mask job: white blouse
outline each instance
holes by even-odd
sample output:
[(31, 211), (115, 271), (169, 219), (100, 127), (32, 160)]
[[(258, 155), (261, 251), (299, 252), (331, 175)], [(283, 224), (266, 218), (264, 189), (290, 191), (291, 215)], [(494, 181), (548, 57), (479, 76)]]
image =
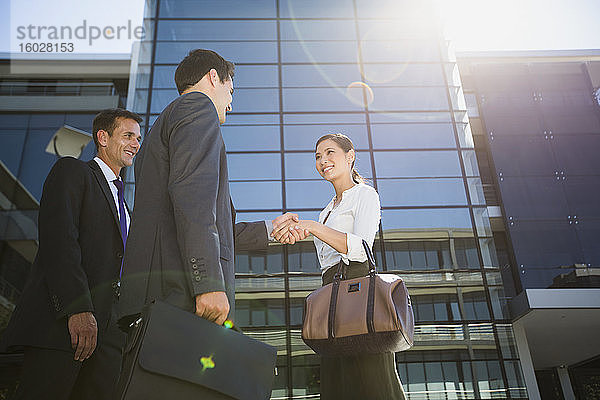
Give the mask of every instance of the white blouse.
[(379, 228), (380, 216), (380, 204), (379, 195), (373, 187), (360, 183), (343, 192), (341, 200), (334, 209), (335, 196), (319, 215), (320, 224), (329, 216), (324, 224), (333, 229), (347, 234), (347, 254), (342, 254), (316, 237), (313, 238), (322, 272), (330, 267), (338, 264), (341, 258), (346, 265), (351, 261), (363, 262), (368, 259), (362, 244), (363, 239), (372, 247), (375, 236)]

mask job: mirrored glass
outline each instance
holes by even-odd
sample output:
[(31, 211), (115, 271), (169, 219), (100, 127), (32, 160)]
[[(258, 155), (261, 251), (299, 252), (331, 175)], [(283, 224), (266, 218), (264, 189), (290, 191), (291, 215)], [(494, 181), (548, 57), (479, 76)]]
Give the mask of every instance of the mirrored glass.
[(467, 205), (467, 201), (464, 186), (462, 179), (378, 179), (378, 185), (382, 206), (433, 206), (456, 205)]
[(480, 176), (477, 160), (476, 154), (474, 150), (463, 150), (462, 153), (463, 160), (465, 168), (465, 172), (466, 176)]
[(363, 109), (362, 98), (362, 90), (358, 87), (347, 90), (338, 88), (287, 88), (283, 89), (283, 105), (284, 111), (358, 111)]
[(384, 86), (430, 86), (435, 85), (443, 86), (445, 83), (443, 78), (441, 65), (435, 64), (409, 64), (405, 63), (393, 64), (385, 64), (367, 63), (363, 65), (364, 71), (363, 76), (366, 83), (373, 87)]
[(282, 203), (281, 182), (231, 182), (230, 185), (231, 196), (234, 204), (237, 209), (245, 210), (254, 209), (282, 209)]
[(324, 124), (314, 125), (310, 124), (302, 125), (284, 125), (284, 141), (286, 150), (307, 150), (314, 151), (317, 140), (322, 136), (329, 133), (342, 133), (349, 137), (352, 141), (356, 149), (363, 149), (368, 148), (367, 130), (365, 125), (356, 124), (352, 125), (344, 124)]
[(477, 205), (485, 205), (486, 203), (485, 199), (483, 186), (481, 178), (467, 178), (468, 185), (470, 198), (472, 204)]
[(417, 122), (415, 123), (424, 122), (451, 122), (450, 112), (442, 111), (430, 111), (426, 112), (383, 112), (371, 113), (369, 114), (371, 123), (404, 123)]
[(201, 48), (213, 50), (224, 58), (237, 64), (242, 63), (277, 63), (277, 42), (248, 42), (244, 41), (243, 44), (230, 42), (190, 41), (164, 42), (159, 41), (156, 45), (155, 63), (159, 63), (178, 64), (191, 50)]
[(304, 0), (300, 2), (292, 0), (279, 0), (280, 14), (281, 18), (312, 18), (310, 17), (326, 18), (330, 17), (337, 18), (354, 18), (354, 13), (353, 2), (350, 0), (333, 0), (326, 2), (319, 0)]
[(358, 63), (358, 49), (355, 41), (342, 41), (334, 42), (312, 41), (310, 42), (281, 42), (281, 52), (282, 62), (287, 63), (341, 63), (343, 62)]
[(58, 158), (53, 154), (46, 153), (45, 150), (55, 132), (55, 129), (31, 129), (27, 136), (23, 149), (20, 172), (17, 178), (38, 201), (40, 201), (43, 184), (49, 171)]
[(373, 87), (372, 102), (368, 103), (370, 111), (388, 111), (411, 110), (421, 110), (425, 111), (432, 110), (448, 110), (448, 104), (444, 89), (436, 87), (412, 88), (403, 88)]
[(461, 173), (457, 151), (410, 151), (396, 152), (392, 151), (388, 152), (374, 151), (375, 163), (378, 178), (379, 177), (444, 177), (461, 176)]
[(284, 87), (315, 87), (330, 86), (345, 87), (353, 82), (360, 81), (360, 72), (357, 65), (339, 64), (341, 65), (324, 65), (314, 64), (312, 65), (284, 65), (282, 68), (282, 78)]
[(396, 148), (400, 149), (421, 148), (454, 148), (456, 147), (452, 125), (446, 123), (398, 124), (373, 124), (370, 125), (373, 138), (373, 145), (375, 149), (383, 149)]
[(190, 0), (161, 0), (160, 5), (160, 17), (181, 18), (188, 18), (192, 17), (201, 18), (276, 18), (276, 0), (258, 0), (250, 2), (243, 0), (229, 0), (225, 2), (217, 2)]
[(284, 114), (284, 124), (300, 124), (298, 125), (311, 124), (336, 125), (341, 124), (363, 124), (366, 122), (364, 113), (357, 112), (355, 113), (312, 113), (290, 114)]
[(9, 170), (14, 175), (18, 177), (19, 175), (19, 168), (27, 131), (26, 129), (0, 129), (0, 160)]
[(457, 122), (456, 121), (456, 125), (460, 146), (463, 148), (473, 148), (474, 146), (473, 138), (472, 134), (471, 125), (468, 123)]
[(419, 209), (397, 210), (382, 210), (382, 223), (385, 239), (397, 237), (406, 237), (417, 238), (426, 235), (433, 237), (445, 238), (465, 235), (472, 236), (472, 232), (471, 221), (468, 209), (464, 208), (458, 208), (454, 209)]
[(505, 177), (499, 182), (506, 213), (508, 217), (523, 219), (563, 219), (570, 214), (569, 204), (565, 195), (565, 186), (559, 174), (555, 176), (540, 177), (536, 176), (516, 177)]
[(361, 44), (363, 59), (365, 63), (389, 62), (393, 63), (410, 62), (436, 62), (440, 60), (438, 52), (438, 39), (430, 41), (406, 40), (385, 40), (377, 41), (363, 40)]
[(167, 105), (171, 103), (175, 99), (179, 96), (179, 94), (176, 89), (158, 89), (152, 91), (151, 107), (150, 110), (153, 113), (161, 113)]
[(285, 181), (287, 209), (315, 208), (321, 209), (325, 207), (331, 199), (334, 194), (334, 191), (330, 183), (324, 180), (317, 180), (313, 181)]
[(355, 24), (354, 20), (282, 20), (280, 23), (281, 40), (305, 41), (322, 40), (351, 40), (356, 38), (355, 29)]
[(233, 112), (275, 112), (279, 111), (279, 94), (277, 89), (235, 89), (234, 99), (232, 105)]
[[(246, 126), (233, 126), (225, 125), (220, 128), (228, 151), (251, 151), (280, 150), (280, 129), (276, 126), (262, 126), (258, 125)], [(229, 115), (227, 121), (231, 118)]]
[(172, 40), (176, 41), (195, 40), (246, 40), (250, 41), (257, 40), (277, 40), (277, 29), (275, 21), (239, 21), (181, 20), (161, 20), (158, 25), (157, 40)]
[(229, 177), (230, 181), (235, 180), (270, 180), (281, 179), (281, 158), (280, 154), (267, 153), (269, 154), (228, 154), (227, 156)]

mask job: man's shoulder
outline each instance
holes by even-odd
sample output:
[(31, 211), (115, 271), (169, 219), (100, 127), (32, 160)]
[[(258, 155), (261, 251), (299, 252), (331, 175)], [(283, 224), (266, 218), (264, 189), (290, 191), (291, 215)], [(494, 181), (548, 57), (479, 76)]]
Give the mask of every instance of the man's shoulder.
[(89, 171), (90, 168), (88, 164), (90, 162), (85, 162), (81, 160), (77, 159), (73, 157), (67, 156), (68, 157), (63, 157), (56, 161), (52, 169), (57, 172), (70, 173), (85, 172)]

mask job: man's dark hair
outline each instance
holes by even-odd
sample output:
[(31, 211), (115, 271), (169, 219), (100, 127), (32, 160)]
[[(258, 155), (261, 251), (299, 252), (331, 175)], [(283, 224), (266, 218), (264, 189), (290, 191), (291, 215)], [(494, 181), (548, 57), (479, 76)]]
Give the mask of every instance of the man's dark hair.
[(143, 119), (138, 114), (121, 108), (115, 108), (111, 109), (107, 109), (102, 111), (95, 116), (92, 129), (94, 142), (97, 152), (99, 148), (98, 138), (97, 134), (100, 129), (108, 132), (109, 136), (112, 136), (113, 132), (116, 128), (120, 118), (127, 119), (131, 119), (135, 121), (139, 124)]
[(196, 49), (191, 51), (179, 64), (175, 72), (174, 78), (179, 94), (182, 94), (185, 90), (194, 85), (204, 77), (211, 69), (215, 69), (222, 83), (234, 76), (234, 64), (226, 60), (214, 51), (203, 49)]

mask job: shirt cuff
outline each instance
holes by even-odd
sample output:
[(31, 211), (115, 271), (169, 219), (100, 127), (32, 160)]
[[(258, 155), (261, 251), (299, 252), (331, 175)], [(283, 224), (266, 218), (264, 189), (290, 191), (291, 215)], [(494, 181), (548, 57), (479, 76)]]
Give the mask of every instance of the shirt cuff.
[(364, 248), (362, 244), (363, 239), (359, 236), (352, 233), (346, 233), (347, 248), (348, 250), (347, 254), (342, 254), (342, 259), (346, 265), (351, 261), (363, 262), (367, 260), (367, 256), (365, 252)]
[(267, 237), (269, 241), (270, 242), (272, 242), (276, 240), (270, 236), (270, 235), (273, 230), (273, 224), (272, 220), (264, 220), (265, 224), (267, 233)]

